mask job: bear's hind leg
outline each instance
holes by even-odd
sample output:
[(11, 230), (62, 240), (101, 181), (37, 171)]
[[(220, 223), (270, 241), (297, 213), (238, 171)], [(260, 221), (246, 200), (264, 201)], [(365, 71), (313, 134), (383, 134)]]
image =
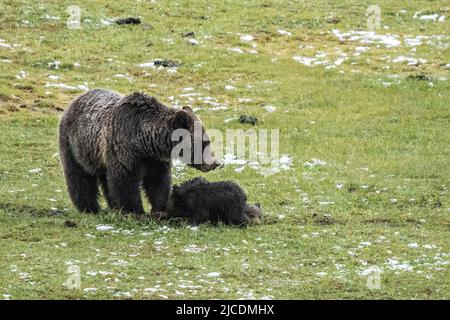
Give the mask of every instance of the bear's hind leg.
[(73, 203), (78, 210), (82, 212), (96, 213), (99, 211), (98, 198), (98, 191), (97, 178), (85, 172), (81, 166), (74, 160), (70, 150), (65, 149), (61, 151), (61, 159), (70, 197)]

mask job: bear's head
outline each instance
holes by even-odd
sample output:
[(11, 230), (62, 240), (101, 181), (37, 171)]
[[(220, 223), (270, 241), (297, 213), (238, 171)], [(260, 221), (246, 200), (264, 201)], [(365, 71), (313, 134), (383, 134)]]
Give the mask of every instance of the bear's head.
[(210, 140), (201, 122), (190, 107), (185, 106), (181, 109), (176, 111), (173, 117), (172, 124), (173, 128), (172, 141), (174, 144), (172, 151), (172, 159), (176, 158), (180, 159), (185, 163), (194, 168), (203, 172), (207, 172), (213, 170), (221, 165), (216, 158), (210, 144)]

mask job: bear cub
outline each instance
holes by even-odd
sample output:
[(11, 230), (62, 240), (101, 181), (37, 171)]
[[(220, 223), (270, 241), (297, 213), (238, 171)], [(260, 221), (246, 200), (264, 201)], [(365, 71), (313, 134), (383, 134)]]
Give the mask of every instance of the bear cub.
[(228, 225), (236, 225), (244, 227), (250, 224), (255, 224), (259, 223), (262, 216), (262, 211), (259, 203), (251, 206), (247, 205), (247, 199), (245, 193), (237, 184), (228, 181), (210, 182), (203, 178), (199, 177), (184, 182), (180, 185), (174, 185), (167, 204), (165, 212), (160, 215), (160, 217), (169, 218), (183, 218), (192, 224), (198, 224), (208, 222), (215, 224), (222, 222)]

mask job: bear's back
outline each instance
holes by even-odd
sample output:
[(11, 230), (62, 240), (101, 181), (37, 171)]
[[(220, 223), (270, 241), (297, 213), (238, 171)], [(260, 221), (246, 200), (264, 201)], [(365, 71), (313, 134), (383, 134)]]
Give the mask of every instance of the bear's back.
[(103, 89), (93, 89), (81, 95), (72, 102), (69, 107), (68, 111), (72, 111), (77, 113), (90, 114), (96, 113), (99, 111), (113, 108), (123, 97), (122, 95), (112, 91)]

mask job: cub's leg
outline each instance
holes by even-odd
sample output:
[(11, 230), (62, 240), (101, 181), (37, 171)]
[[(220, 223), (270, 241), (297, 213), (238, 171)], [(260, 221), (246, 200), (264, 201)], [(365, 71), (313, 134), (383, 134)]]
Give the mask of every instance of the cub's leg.
[(81, 166), (74, 159), (70, 150), (67, 146), (65, 146), (60, 148), (60, 155), (64, 173), (70, 197), (73, 203), (78, 210), (83, 212), (96, 213), (99, 211), (98, 198), (98, 192), (97, 177), (91, 175), (85, 172)]
[(151, 164), (146, 168), (146, 172), (143, 181), (143, 187), (148, 198), (152, 206), (151, 212), (160, 212), (165, 211), (171, 187), (171, 176), (170, 172), (171, 168), (171, 163), (156, 162)]
[(106, 182), (108, 194), (109, 204), (112, 209), (121, 210), (128, 212), (140, 214), (144, 213), (140, 193), (140, 179), (135, 173), (131, 172), (120, 163), (116, 161), (109, 161), (106, 176)]

